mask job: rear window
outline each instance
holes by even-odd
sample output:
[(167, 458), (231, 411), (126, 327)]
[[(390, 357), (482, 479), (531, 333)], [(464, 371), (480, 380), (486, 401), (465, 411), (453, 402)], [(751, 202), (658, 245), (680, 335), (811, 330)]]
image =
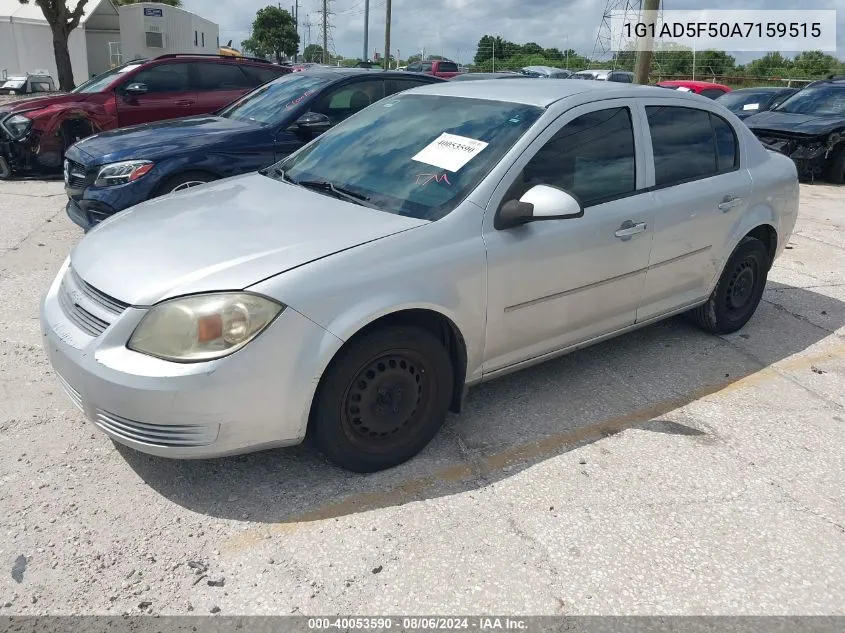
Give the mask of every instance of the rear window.
[(442, 61), (439, 65), (439, 70), (442, 72), (458, 72), (458, 68), (456, 64), (452, 62), (448, 62)]
[(240, 68), (248, 76), (254, 86), (263, 84), (273, 80), (286, 73), (280, 69), (266, 68), (245, 65)]
[(202, 62), (197, 65), (198, 84), (197, 87), (200, 90), (237, 90), (252, 87), (252, 82), (237, 64), (229, 63), (218, 63)]

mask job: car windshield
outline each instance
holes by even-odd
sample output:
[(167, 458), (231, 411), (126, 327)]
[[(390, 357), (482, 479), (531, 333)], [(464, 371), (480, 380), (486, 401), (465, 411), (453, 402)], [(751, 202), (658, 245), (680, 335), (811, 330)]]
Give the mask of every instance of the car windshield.
[(135, 63), (118, 67), (96, 76), (72, 90), (71, 93), (95, 93), (100, 92), (113, 82), (116, 77), (140, 67), (142, 63)]
[(254, 90), (218, 113), (221, 117), (268, 126), (278, 125), (285, 119), (289, 112), (310, 96), (332, 81), (332, 75), (298, 73), (286, 75)]
[(824, 86), (808, 87), (803, 89), (796, 93), (781, 104), (775, 110), (781, 112), (797, 114), (827, 115), (840, 116), (845, 115), (845, 87), (841, 86), (822, 85)]
[(725, 94), (717, 98), (716, 102), (734, 112), (748, 111), (752, 111), (765, 108), (773, 99), (778, 93), (774, 91), (760, 91), (754, 92), (735, 91)]
[(514, 103), (442, 96), (410, 94), (387, 99), (367, 108), (326, 133), (299, 152), (265, 171), (268, 176), (295, 182), (328, 183), (366, 201), (368, 205), (390, 213), (434, 221), (448, 214), (472, 191), (514, 144), (543, 113), (540, 108)]

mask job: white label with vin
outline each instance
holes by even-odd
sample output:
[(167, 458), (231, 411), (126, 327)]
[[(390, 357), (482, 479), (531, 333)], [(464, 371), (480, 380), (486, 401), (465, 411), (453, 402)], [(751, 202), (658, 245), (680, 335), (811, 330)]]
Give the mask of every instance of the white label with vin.
[(456, 173), (489, 144), (475, 139), (444, 133), (436, 139), (413, 157), (412, 160), (444, 169)]

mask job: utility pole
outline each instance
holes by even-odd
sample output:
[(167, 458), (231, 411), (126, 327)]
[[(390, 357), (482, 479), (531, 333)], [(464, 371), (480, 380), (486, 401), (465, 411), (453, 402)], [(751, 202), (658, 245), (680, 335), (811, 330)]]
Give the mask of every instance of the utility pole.
[(362, 61), (366, 62), (369, 58), (368, 53), (368, 44), (369, 22), (369, 0), (365, 0), (364, 11), (364, 31), (363, 52), (363, 56)]
[(322, 63), (325, 64), (328, 44), (328, 0), (322, 0), (322, 36), (323, 42)]
[(385, 60), (384, 68), (389, 70), (390, 66), (389, 60), (390, 54), (390, 36), (391, 22), (392, 0), (386, 0), (386, 15), (385, 38), (385, 48), (384, 52)]
[[(298, 36), (299, 34), (299, 27), (298, 14), (299, 0), (295, 0), (295, 4), (292, 8), (292, 14), (294, 18), (295, 22), (295, 29)], [(298, 55), (299, 45), (297, 45), (297, 50), (294, 56), (294, 62), (298, 62)]]
[(642, 16), (640, 22), (644, 23), (652, 26), (647, 26), (645, 36), (638, 39), (638, 50), (636, 62), (634, 82), (640, 84), (647, 84), (652, 59), (653, 37), (653, 30), (658, 17), (658, 13), (660, 5), (660, 0), (644, 0)]

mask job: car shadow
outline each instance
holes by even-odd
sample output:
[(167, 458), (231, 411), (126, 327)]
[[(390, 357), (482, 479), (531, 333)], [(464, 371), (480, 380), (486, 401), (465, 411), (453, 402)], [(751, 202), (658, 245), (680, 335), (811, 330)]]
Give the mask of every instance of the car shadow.
[[(270, 523), (285, 523), (321, 520), (486, 487), (545, 460), (627, 430), (671, 434), (683, 441), (710, 443), (720, 441), (713, 431), (689, 420), (678, 409), (819, 343), (845, 324), (845, 302), (809, 290), (770, 282), (755, 317), (740, 332), (727, 336), (707, 335), (681, 316), (470, 389), (463, 414), (450, 416), (438, 436), (419, 456), (396, 468), (368, 475), (352, 474), (328, 463), (308, 445), (213, 460), (178, 461), (152, 457), (118, 445), (126, 461), (147, 484), (172, 501), (193, 511), (215, 517)], [(805, 354), (807, 369), (812, 365), (814, 350)]]

